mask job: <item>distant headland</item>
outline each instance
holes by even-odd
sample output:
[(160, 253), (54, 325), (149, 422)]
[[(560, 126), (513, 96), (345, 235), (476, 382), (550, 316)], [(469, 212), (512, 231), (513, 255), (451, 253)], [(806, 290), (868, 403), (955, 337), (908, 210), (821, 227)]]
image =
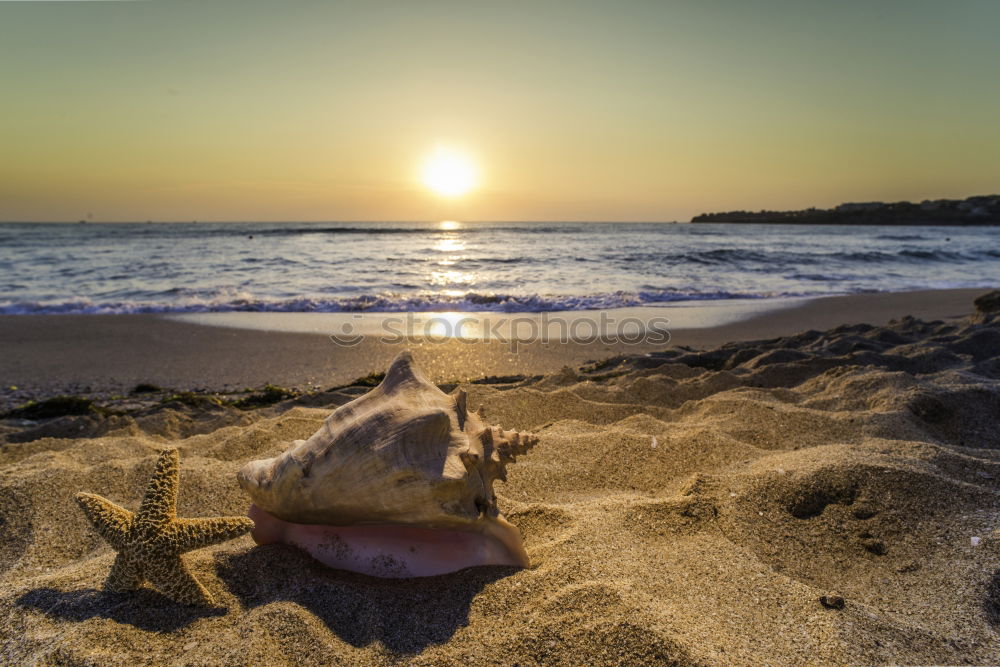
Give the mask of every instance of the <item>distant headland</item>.
[(925, 200), (919, 203), (903, 202), (886, 203), (882, 202), (844, 203), (832, 209), (811, 208), (803, 210), (781, 211), (736, 211), (700, 214), (692, 218), (691, 223), (772, 223), (797, 224), (885, 225), (1000, 225), (1000, 195), (971, 196), (963, 200)]

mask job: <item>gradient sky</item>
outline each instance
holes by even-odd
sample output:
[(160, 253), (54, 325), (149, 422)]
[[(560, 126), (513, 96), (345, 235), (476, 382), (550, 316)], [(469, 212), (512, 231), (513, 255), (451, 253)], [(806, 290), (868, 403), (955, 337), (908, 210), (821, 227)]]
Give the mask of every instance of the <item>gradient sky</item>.
[[(1000, 192), (1000, 2), (955, 0), (604, 2), (282, 2), (153, 1), (149, 2), (0, 2), (0, 220), (186, 220), (685, 220), (702, 211), (829, 206), (845, 201), (953, 198)], [(481, 185), (475, 193), (449, 202), (432, 194), (420, 183), (419, 164), (439, 143), (461, 147), (479, 164)]]

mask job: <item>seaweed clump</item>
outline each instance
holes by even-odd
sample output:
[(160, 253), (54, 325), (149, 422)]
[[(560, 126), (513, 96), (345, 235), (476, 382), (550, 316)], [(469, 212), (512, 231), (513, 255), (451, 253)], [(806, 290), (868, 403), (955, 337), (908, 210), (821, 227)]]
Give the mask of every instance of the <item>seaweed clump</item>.
[(238, 400), (233, 403), (234, 406), (241, 409), (249, 409), (271, 405), (290, 398), (295, 398), (299, 395), (296, 391), (274, 385), (268, 384), (260, 391)]
[(57, 396), (43, 401), (30, 401), (1, 415), (4, 418), (19, 418), (33, 420), (46, 419), (65, 416), (101, 414), (102, 410), (96, 406), (91, 399), (74, 396)]

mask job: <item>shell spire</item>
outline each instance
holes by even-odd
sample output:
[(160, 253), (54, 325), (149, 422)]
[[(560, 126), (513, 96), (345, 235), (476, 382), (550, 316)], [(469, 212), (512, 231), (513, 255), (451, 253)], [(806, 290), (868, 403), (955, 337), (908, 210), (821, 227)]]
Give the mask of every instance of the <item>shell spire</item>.
[(484, 457), (488, 462), (486, 467), (488, 476), (492, 479), (507, 480), (506, 471), (507, 464), (516, 462), (516, 456), (524, 454), (538, 442), (538, 438), (533, 434), (504, 429), (499, 426), (487, 426), (478, 434), (478, 439), (484, 449)]

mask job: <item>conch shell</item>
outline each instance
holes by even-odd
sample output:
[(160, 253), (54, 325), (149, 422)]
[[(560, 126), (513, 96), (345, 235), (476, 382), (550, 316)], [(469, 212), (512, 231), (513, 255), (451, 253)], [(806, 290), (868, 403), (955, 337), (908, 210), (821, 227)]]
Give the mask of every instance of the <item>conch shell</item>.
[(334, 411), (310, 439), (296, 441), (276, 458), (249, 462), (238, 473), (239, 483), (252, 499), (250, 515), (257, 525), (252, 534), (258, 543), (284, 542), (294, 544), (330, 566), (386, 577), (428, 576), (483, 564), (529, 566), (519, 531), (499, 514), (492, 486), (496, 479), (506, 480), (506, 465), (537, 443), (536, 436), (484, 425), (479, 414), (468, 411), (465, 391), (447, 395), (417, 372), (408, 351), (396, 357), (379, 387)]

